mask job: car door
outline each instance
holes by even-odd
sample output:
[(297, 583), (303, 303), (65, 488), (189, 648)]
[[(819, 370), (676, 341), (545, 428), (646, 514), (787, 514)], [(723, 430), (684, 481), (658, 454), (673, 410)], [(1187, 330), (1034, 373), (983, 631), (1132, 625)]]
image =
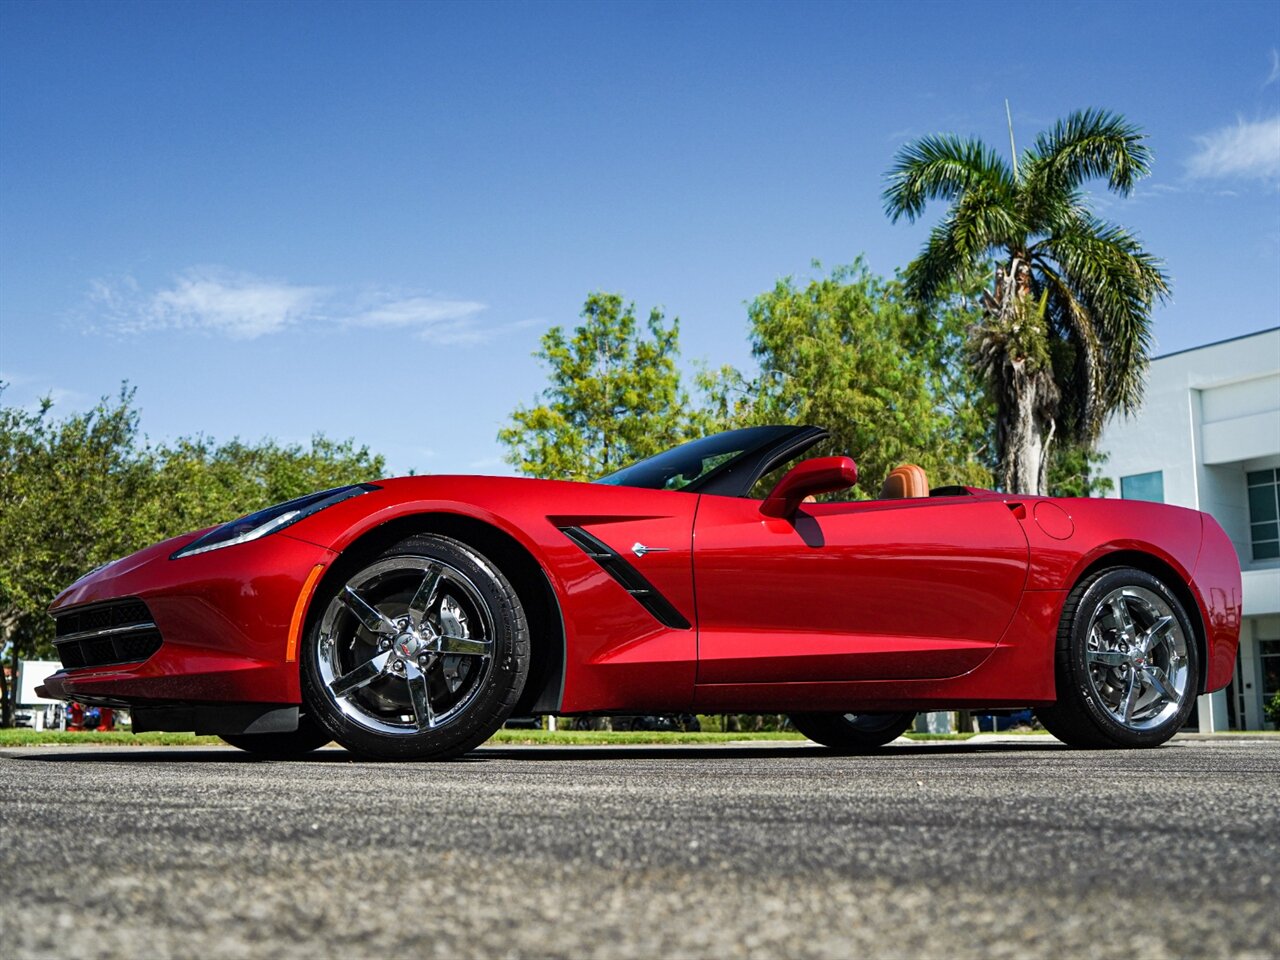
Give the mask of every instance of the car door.
[(697, 684), (788, 683), (812, 681), (945, 678), (978, 666), (998, 643), (1018, 604), (1027, 574), (1028, 545), (1020, 524), (1001, 498), (965, 496), (802, 505), (797, 514), (785, 519), (763, 516), (757, 500), (704, 496), (695, 521), (694, 574), (699, 630)]
[(566, 665), (565, 688), (573, 691), (575, 711), (608, 711), (625, 705), (630, 709), (686, 711), (691, 708), (696, 672), (696, 638), (691, 553), (693, 521), (700, 497), (691, 494), (601, 486), (584, 489), (572, 505), (578, 512), (548, 517), (563, 536), (566, 549), (558, 568), (569, 594), (561, 605), (571, 639)]

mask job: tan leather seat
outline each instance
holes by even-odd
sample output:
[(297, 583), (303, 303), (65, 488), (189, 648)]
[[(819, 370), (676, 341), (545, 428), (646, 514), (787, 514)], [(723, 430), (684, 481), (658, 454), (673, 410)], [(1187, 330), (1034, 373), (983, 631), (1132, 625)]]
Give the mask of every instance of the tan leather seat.
[(921, 498), (929, 497), (929, 485), (925, 471), (916, 464), (903, 464), (893, 469), (885, 479), (879, 494), (880, 499)]

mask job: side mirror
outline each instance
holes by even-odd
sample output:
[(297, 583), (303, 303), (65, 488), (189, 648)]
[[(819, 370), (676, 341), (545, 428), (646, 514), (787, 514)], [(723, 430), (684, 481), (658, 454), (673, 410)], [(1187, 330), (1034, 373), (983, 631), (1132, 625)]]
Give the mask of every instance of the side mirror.
[(855, 485), (857, 478), (857, 467), (852, 459), (846, 456), (809, 459), (799, 463), (784, 475), (761, 506), (761, 512), (767, 516), (783, 518), (792, 516), (797, 510), (805, 497), (845, 489)]

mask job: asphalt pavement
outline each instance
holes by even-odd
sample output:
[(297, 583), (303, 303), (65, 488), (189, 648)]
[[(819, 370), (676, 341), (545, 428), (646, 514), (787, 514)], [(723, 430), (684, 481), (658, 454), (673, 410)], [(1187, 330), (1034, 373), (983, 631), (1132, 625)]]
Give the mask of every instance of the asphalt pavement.
[(804, 744), (695, 747), (494, 747), (449, 764), (365, 764), (332, 747), (306, 762), (260, 762), (229, 748), (68, 747), (0, 750), (0, 954), (10, 957), (646, 957), (1276, 957), (1280, 944), (1280, 741), (1175, 742), (1153, 751), (1073, 752), (1043, 737), (1020, 744), (901, 744), (869, 757), (838, 757)]

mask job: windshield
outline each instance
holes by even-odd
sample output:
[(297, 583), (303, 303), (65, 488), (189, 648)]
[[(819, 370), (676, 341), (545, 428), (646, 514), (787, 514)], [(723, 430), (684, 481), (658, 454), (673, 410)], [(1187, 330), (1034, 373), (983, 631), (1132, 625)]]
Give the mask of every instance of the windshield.
[(627, 467), (593, 482), (604, 484), (662, 490), (681, 490), (700, 483), (715, 473), (730, 469), (734, 462), (776, 442), (779, 438), (796, 430), (792, 426), (760, 426), (729, 431), (689, 442)]

